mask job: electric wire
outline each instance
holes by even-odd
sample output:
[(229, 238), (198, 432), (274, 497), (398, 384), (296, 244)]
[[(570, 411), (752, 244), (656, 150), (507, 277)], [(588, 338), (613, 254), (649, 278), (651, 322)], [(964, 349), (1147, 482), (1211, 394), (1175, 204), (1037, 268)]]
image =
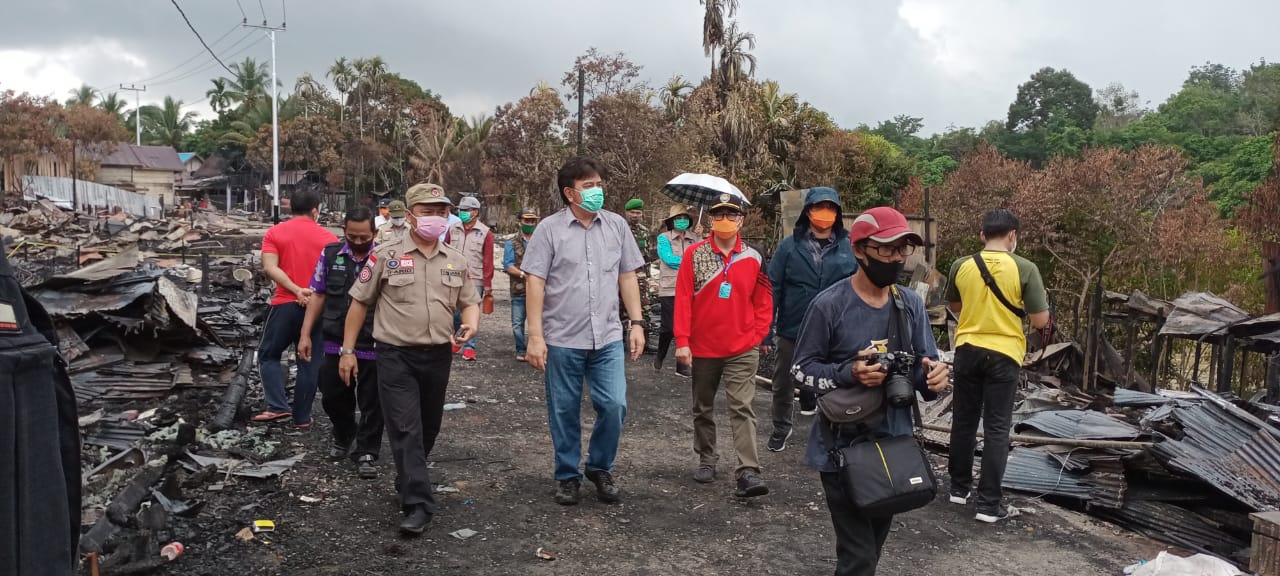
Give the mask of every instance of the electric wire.
[(176, 0), (171, 0), (172, 3), (182, 16), (188, 26), (209, 53), (228, 73), (233, 74), (235, 73), (223, 63), (204, 40), (192, 24), (191, 22)]
[[(197, 52), (182, 62), (167, 70), (149, 77), (132, 81), (131, 84), (143, 84), (155, 81), (159, 81), (189, 64), (200, 56), (205, 54), (205, 50), (198, 50)], [(238, 28), (240, 25), (234, 25), (211, 44), (216, 46)]]

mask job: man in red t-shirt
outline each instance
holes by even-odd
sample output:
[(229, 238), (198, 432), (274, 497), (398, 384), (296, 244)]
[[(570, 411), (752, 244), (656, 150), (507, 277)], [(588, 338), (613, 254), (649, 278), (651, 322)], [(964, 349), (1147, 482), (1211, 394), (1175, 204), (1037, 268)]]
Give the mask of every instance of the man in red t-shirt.
[[(299, 358), (292, 410), (288, 401), (285, 385), (286, 377), (280, 358), (285, 349), (298, 343), (307, 305), (313, 293), (309, 286), (319, 258), (326, 245), (337, 241), (336, 237), (315, 222), (319, 214), (320, 196), (316, 190), (300, 190), (292, 195), (290, 206), (292, 218), (269, 229), (263, 238), (262, 253), (264, 273), (278, 285), (264, 327), (258, 351), (261, 377), (267, 401), (267, 409), (252, 418), (256, 422), (268, 422), (292, 417), (295, 427), (306, 428), (312, 424), (311, 413), (316, 390), (316, 370), (320, 362), (308, 362)], [(318, 322), (311, 340), (322, 339)]]

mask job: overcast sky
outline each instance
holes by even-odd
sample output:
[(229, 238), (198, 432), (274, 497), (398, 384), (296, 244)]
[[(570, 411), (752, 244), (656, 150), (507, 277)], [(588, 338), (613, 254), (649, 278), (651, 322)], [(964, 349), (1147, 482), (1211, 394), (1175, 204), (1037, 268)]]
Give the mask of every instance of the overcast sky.
[[(737, 19), (757, 37), (758, 79), (774, 79), (848, 128), (905, 113), (925, 118), (928, 133), (952, 126), (978, 126), (1004, 116), (1019, 84), (1042, 66), (1065, 67), (1096, 89), (1118, 80), (1156, 106), (1177, 89), (1191, 66), (1213, 60), (1239, 69), (1261, 58), (1279, 60), (1274, 27), (1280, 20), (1280, 2), (1273, 0), (796, 0), (742, 0)], [(302, 71), (320, 77), (336, 58), (382, 55), (391, 69), (440, 94), (455, 114), (492, 113), (494, 107), (525, 95), (540, 79), (556, 86), (575, 58), (589, 47), (624, 52), (644, 67), (644, 77), (660, 87), (673, 73), (699, 79), (710, 70), (700, 45), (702, 9), (696, 0), (466, 0), (372, 0), (366, 1), (304, 0), (238, 0), (251, 23), (279, 24), (287, 11), (288, 31), (278, 35), (279, 73), (287, 90)], [(206, 55), (170, 0), (48, 0), (14, 1), (0, 7), (0, 88), (66, 98), (68, 91), (84, 82), (107, 90), (136, 80), (148, 84), (143, 103), (172, 95), (209, 114), (203, 99), (211, 78), (225, 72)], [(243, 16), (235, 0), (177, 0), (200, 33), (228, 63), (251, 56), (268, 61), (271, 49), (259, 33), (235, 28)]]

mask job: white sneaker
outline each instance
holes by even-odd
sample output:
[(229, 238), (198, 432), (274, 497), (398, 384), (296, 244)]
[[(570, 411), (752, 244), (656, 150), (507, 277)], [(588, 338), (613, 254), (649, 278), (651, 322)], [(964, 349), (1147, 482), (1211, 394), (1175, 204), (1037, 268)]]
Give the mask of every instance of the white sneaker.
[(816, 408), (812, 410), (801, 410), (799, 411), (800, 415), (805, 416), (812, 416), (816, 415)]
[(962, 505), (966, 505), (970, 496), (972, 495), (972, 491), (961, 494), (951, 490), (949, 497), (950, 503), (955, 504)]

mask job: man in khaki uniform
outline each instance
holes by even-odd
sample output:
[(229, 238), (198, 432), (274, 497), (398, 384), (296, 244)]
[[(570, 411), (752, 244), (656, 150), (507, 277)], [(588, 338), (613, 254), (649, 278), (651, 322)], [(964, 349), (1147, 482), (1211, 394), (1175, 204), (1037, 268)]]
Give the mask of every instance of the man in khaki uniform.
[[(460, 252), (438, 240), (448, 227), (447, 214), (451, 203), (439, 186), (432, 184), (416, 184), (406, 193), (410, 234), (398, 241), (377, 246), (351, 290), (352, 303), (347, 317), (339, 370), (345, 383), (358, 371), (353, 349), (370, 305), (377, 308), (373, 330), (377, 351), (378, 386), (386, 427), (398, 474), (397, 486), (405, 519), (400, 525), (401, 532), (420, 535), (431, 521), (434, 505), (427, 460), (439, 432), (452, 359), (451, 348), (474, 336), (479, 320), (479, 296), (466, 275), (466, 260)], [(462, 324), (456, 335), (453, 328), (454, 310), (461, 310)]]
[(390, 203), (388, 209), (389, 218), (385, 223), (378, 227), (377, 234), (375, 238), (376, 244), (387, 244), (401, 239), (408, 236), (410, 228), (406, 220), (406, 207), (403, 201), (397, 200)]

